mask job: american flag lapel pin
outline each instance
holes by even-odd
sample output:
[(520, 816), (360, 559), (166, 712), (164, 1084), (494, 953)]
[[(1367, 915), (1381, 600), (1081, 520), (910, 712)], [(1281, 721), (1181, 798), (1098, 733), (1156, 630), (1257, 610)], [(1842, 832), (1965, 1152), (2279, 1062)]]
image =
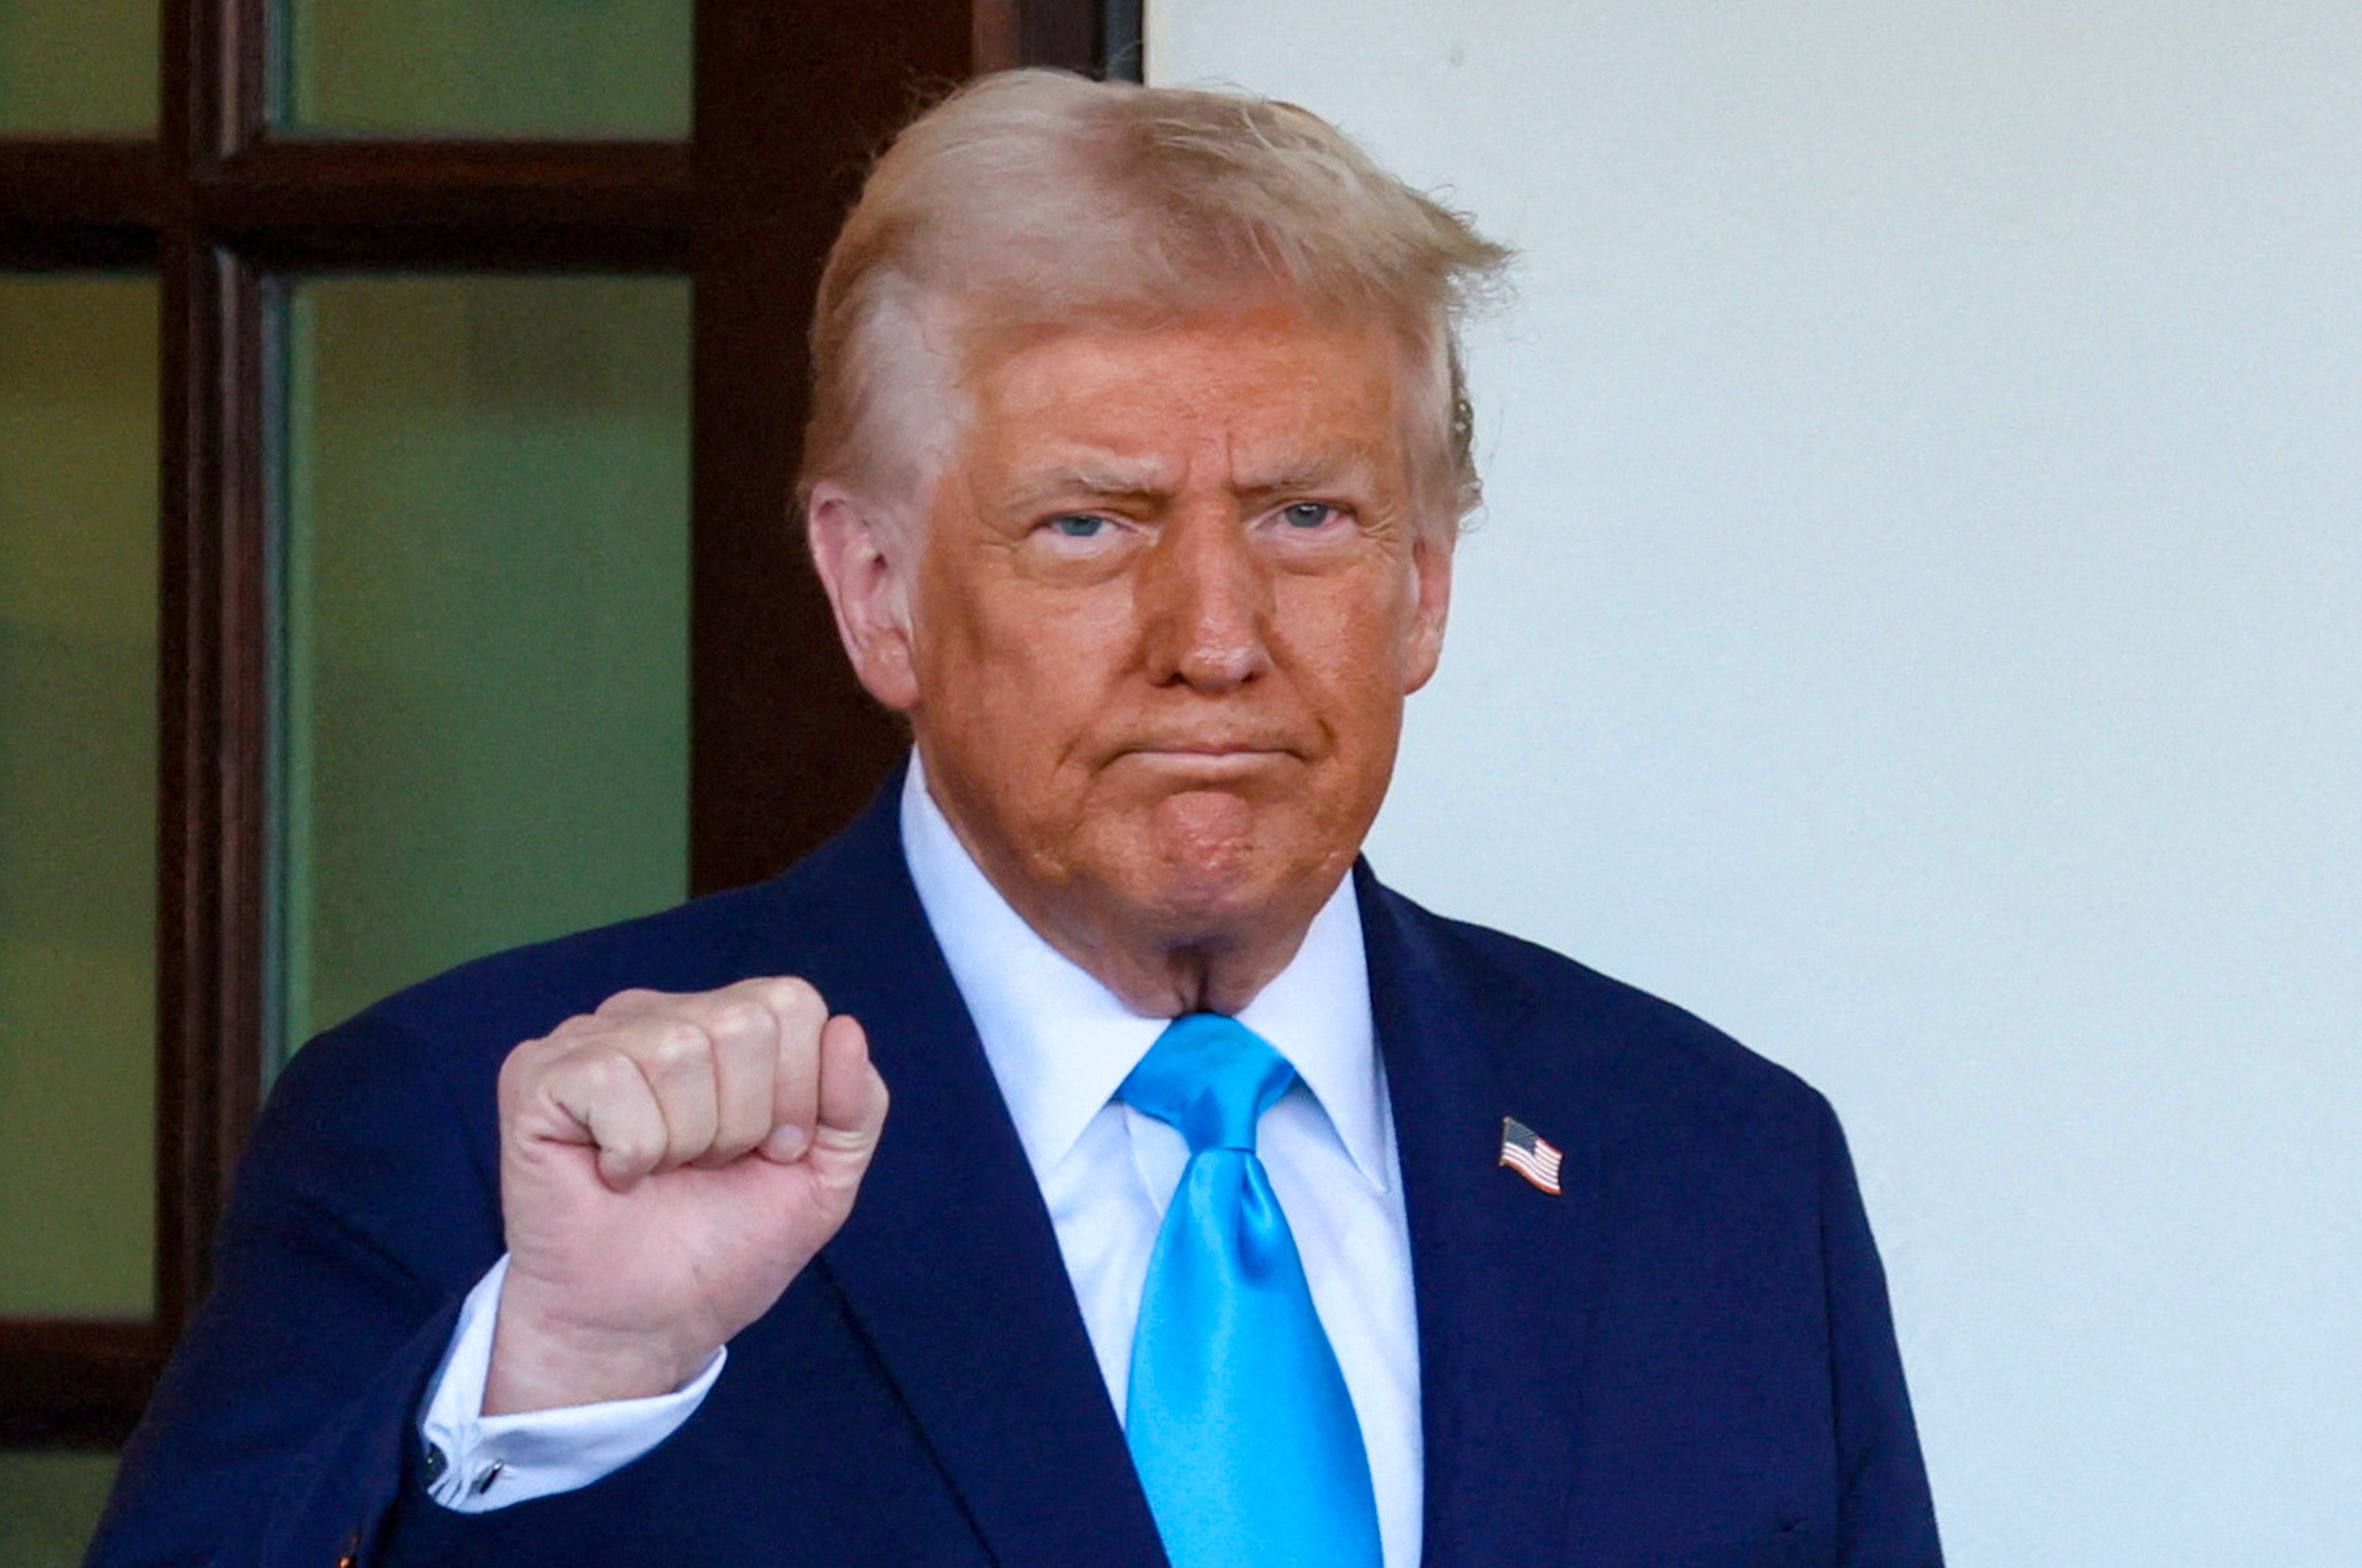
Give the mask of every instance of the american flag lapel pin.
[(1517, 1119), (1504, 1116), (1499, 1165), (1510, 1168), (1540, 1191), (1555, 1196), (1561, 1194), (1560, 1173), (1563, 1153)]

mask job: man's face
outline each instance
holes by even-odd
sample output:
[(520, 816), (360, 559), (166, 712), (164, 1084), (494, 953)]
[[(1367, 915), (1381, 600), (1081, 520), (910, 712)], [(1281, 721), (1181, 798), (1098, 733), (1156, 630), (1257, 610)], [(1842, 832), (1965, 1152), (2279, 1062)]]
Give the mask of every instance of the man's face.
[(1404, 698), (1434, 671), (1449, 594), (1447, 531), (1418, 528), (1402, 438), (1401, 353), (1387, 332), (1330, 329), (1275, 308), (1153, 330), (1080, 329), (1038, 339), (988, 365), (974, 385), (974, 422), (933, 501), (909, 585), (908, 690), (871, 688), (908, 710), (936, 798), (984, 868), (1032, 922), (1089, 967), (1109, 944), (1187, 948), (1295, 939), (1351, 863), (1379, 806), (1395, 758)]

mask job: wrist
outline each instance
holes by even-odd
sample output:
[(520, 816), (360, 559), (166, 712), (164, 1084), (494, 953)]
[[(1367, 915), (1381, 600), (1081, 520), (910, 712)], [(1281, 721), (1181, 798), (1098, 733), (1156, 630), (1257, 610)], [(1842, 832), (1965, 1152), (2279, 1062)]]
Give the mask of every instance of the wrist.
[(681, 1344), (668, 1335), (569, 1323), (512, 1302), (505, 1292), (496, 1320), (491, 1360), (486, 1377), (482, 1410), (485, 1416), (509, 1415), (669, 1395), (694, 1380), (711, 1360), (715, 1346)]

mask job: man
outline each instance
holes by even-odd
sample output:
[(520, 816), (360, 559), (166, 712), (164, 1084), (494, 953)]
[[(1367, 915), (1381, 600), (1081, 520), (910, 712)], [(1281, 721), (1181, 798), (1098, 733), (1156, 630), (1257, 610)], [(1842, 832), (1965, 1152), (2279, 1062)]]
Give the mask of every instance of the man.
[(1838, 1563), (1926, 1568), (1938, 1552), (1876, 1262), (1834, 1118), (1812, 1091), (1674, 1010), (1511, 938), (1438, 920), (1380, 887), (1355, 859), (1390, 776), (1404, 701), (1437, 665), (1457, 525), (1475, 495), (1452, 324), (1505, 255), (1297, 109), (1020, 72), (977, 83), (917, 122), (878, 164), (822, 282), (804, 499), (811, 550), (862, 683), (911, 723), (913, 760), (846, 834), (774, 883), (466, 967), (382, 1004), (306, 1048), (277, 1091), (223, 1230), (219, 1282), (134, 1444), (97, 1561), (930, 1563)]

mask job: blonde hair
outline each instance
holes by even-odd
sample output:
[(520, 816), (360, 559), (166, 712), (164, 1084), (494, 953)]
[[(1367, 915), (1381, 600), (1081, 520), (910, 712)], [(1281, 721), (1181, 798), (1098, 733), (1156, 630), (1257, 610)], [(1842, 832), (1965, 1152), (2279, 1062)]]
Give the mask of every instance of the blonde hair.
[(1051, 70), (1021, 70), (981, 77), (912, 122), (877, 161), (827, 261), (812, 327), (813, 393), (800, 488), (832, 479), (878, 505), (916, 513), (961, 431), (966, 376), (991, 348), (1041, 330), (1082, 323), (1153, 327), (1276, 296), (1324, 320), (1387, 324), (1403, 348), (1412, 478), (1429, 525), (1454, 529), (1480, 498), (1457, 331), (1465, 312), (1497, 285), (1511, 253), (1477, 234), (1466, 220), (1389, 174), (1324, 119), (1292, 105), (1234, 94), (1098, 83)]

